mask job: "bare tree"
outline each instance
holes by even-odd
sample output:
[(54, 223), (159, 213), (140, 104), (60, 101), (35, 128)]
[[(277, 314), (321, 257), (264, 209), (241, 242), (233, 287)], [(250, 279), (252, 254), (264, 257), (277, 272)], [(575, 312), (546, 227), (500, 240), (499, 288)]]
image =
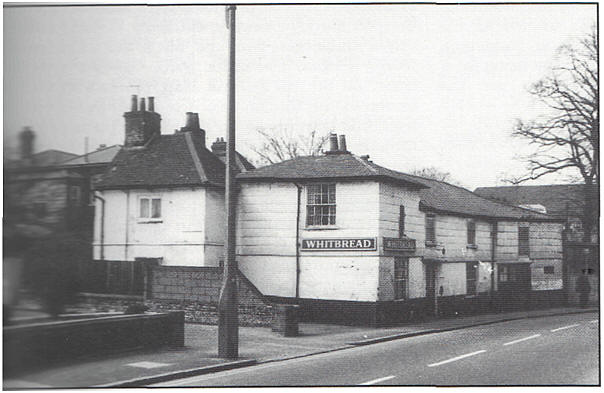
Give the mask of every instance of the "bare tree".
[(417, 168), (409, 172), (410, 174), (421, 177), (440, 181), (463, 187), (461, 183), (453, 179), (450, 172), (446, 172), (434, 166), (429, 167)]
[(328, 134), (323, 135), (315, 130), (306, 134), (290, 132), (286, 129), (266, 131), (265, 129), (256, 129), (260, 137), (260, 141), (258, 145), (249, 147), (258, 156), (257, 163), (261, 164), (272, 164), (302, 156), (314, 156), (322, 153), (329, 136)]
[(585, 240), (588, 240), (599, 216), (599, 194), (592, 191), (599, 186), (599, 91), (598, 68), (598, 35), (593, 31), (574, 45), (566, 45), (559, 48), (559, 64), (553, 67), (551, 74), (536, 82), (528, 91), (546, 107), (544, 115), (529, 121), (517, 120), (512, 136), (526, 139), (536, 149), (529, 155), (521, 158), (527, 163), (527, 173), (520, 177), (509, 179), (510, 183), (517, 184), (555, 173), (574, 173), (585, 184), (583, 222)]

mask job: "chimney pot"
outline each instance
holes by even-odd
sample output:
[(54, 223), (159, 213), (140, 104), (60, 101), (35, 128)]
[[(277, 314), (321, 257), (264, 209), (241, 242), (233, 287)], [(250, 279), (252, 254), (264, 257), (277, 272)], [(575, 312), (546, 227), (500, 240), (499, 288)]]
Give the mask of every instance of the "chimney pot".
[(138, 108), (137, 106), (138, 100), (138, 99), (137, 95), (132, 95), (131, 102), (131, 112), (136, 112)]
[(148, 101), (149, 109), (150, 112), (155, 112), (154, 103), (154, 97), (148, 97)]
[(337, 152), (338, 150), (338, 138), (337, 134), (333, 133), (331, 133), (329, 137), (330, 141), (330, 152)]
[(198, 113), (188, 112), (186, 114), (186, 123), (185, 127), (189, 129), (190, 130), (197, 130), (200, 128), (199, 125), (199, 120)]
[(212, 143), (211, 149), (213, 153), (217, 156), (225, 156), (226, 154), (226, 143), (224, 140), (224, 138), (220, 137), (219, 139), (218, 137), (214, 143)]
[(339, 135), (339, 151), (343, 152), (347, 152), (347, 149), (345, 135)]
[(145, 98), (144, 97), (140, 99), (140, 110), (141, 112), (145, 112), (146, 110)]

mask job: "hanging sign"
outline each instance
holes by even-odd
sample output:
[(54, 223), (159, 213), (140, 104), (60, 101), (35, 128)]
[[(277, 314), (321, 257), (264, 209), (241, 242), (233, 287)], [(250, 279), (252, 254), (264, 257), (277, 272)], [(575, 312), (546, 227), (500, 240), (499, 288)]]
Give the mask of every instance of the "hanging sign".
[(405, 237), (401, 238), (394, 238), (384, 237), (383, 242), (384, 250), (391, 251), (416, 251), (416, 243), (415, 239)]
[(302, 245), (301, 250), (306, 251), (329, 251), (348, 250), (371, 251), (377, 250), (376, 245), (376, 238), (351, 238), (349, 239), (302, 239)]

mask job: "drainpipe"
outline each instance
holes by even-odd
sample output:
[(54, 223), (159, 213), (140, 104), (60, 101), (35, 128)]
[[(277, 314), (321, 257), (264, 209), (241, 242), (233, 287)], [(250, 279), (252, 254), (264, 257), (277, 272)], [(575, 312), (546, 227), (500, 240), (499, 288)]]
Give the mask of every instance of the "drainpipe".
[(497, 239), (498, 225), (497, 221), (493, 221), (491, 231), (491, 272), (490, 301), (490, 307), (492, 310), (494, 303), (494, 297), (495, 275), (495, 265), (496, 251)]
[(296, 237), (295, 241), (296, 247), (296, 275), (295, 294), (297, 303), (299, 299), (300, 271), (300, 247), (299, 243), (300, 231), (301, 202), (302, 186), (296, 183), (292, 183), (297, 187), (297, 203), (296, 226)]
[(101, 220), (100, 224), (101, 228), (100, 237), (100, 256), (102, 261), (104, 261), (104, 237), (105, 227), (104, 223), (105, 215), (105, 199), (93, 193), (93, 197), (101, 201), (101, 216), (100, 220)]

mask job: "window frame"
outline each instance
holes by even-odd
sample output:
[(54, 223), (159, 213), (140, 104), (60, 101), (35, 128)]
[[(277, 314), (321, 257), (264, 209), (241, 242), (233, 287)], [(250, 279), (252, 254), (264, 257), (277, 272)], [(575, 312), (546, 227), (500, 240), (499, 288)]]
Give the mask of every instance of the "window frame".
[[(148, 222), (153, 223), (163, 222), (162, 196), (156, 195), (142, 195), (138, 197), (137, 212), (137, 221), (140, 223), (144, 223)], [(159, 214), (157, 217), (153, 217), (153, 201), (157, 201), (155, 200), (159, 200)], [(146, 209), (147, 216), (146, 217), (142, 215), (142, 208), (143, 200), (147, 200), (148, 202)]]
[(71, 206), (76, 206), (80, 205), (81, 201), (82, 192), (81, 187), (80, 185), (70, 185), (69, 187), (68, 194), (68, 198)]
[[(521, 257), (530, 257), (530, 228), (527, 226), (519, 226), (518, 229), (518, 256)], [(521, 232), (523, 232), (526, 231), (526, 240), (524, 240), (524, 236), (522, 239), (521, 236)]]
[[(425, 213), (425, 242), (426, 246), (436, 246), (436, 214), (432, 213)], [(430, 239), (429, 234), (432, 234), (431, 238)], [(428, 224), (431, 223), (431, 225)]]
[(394, 300), (402, 301), (403, 300), (408, 300), (409, 282), (409, 258), (400, 256), (395, 256), (393, 260), (393, 284)]
[[(306, 196), (306, 206), (305, 229), (335, 229), (337, 221), (337, 188), (335, 182), (322, 182), (320, 183), (310, 183), (305, 186)], [(325, 194), (327, 201), (322, 200), (323, 194)], [(327, 210), (327, 215), (324, 214), (325, 207)], [(326, 192), (323, 191), (323, 187), (326, 187)], [(319, 197), (319, 202), (317, 203), (317, 197)], [(325, 217), (327, 222), (323, 223)], [(312, 208), (313, 214), (310, 214)], [(314, 201), (310, 200), (314, 197)], [(333, 196), (333, 202), (331, 197), (331, 196)], [(320, 213), (317, 215), (317, 211)]]
[(467, 247), (472, 248), (476, 248), (476, 221), (472, 219), (469, 219), (466, 226), (467, 232), (466, 231), (467, 237)]
[[(468, 297), (477, 296), (478, 292), (478, 274), (479, 266), (478, 262), (468, 262), (465, 264), (466, 276), (466, 296)], [(472, 291), (469, 289), (472, 288)]]

